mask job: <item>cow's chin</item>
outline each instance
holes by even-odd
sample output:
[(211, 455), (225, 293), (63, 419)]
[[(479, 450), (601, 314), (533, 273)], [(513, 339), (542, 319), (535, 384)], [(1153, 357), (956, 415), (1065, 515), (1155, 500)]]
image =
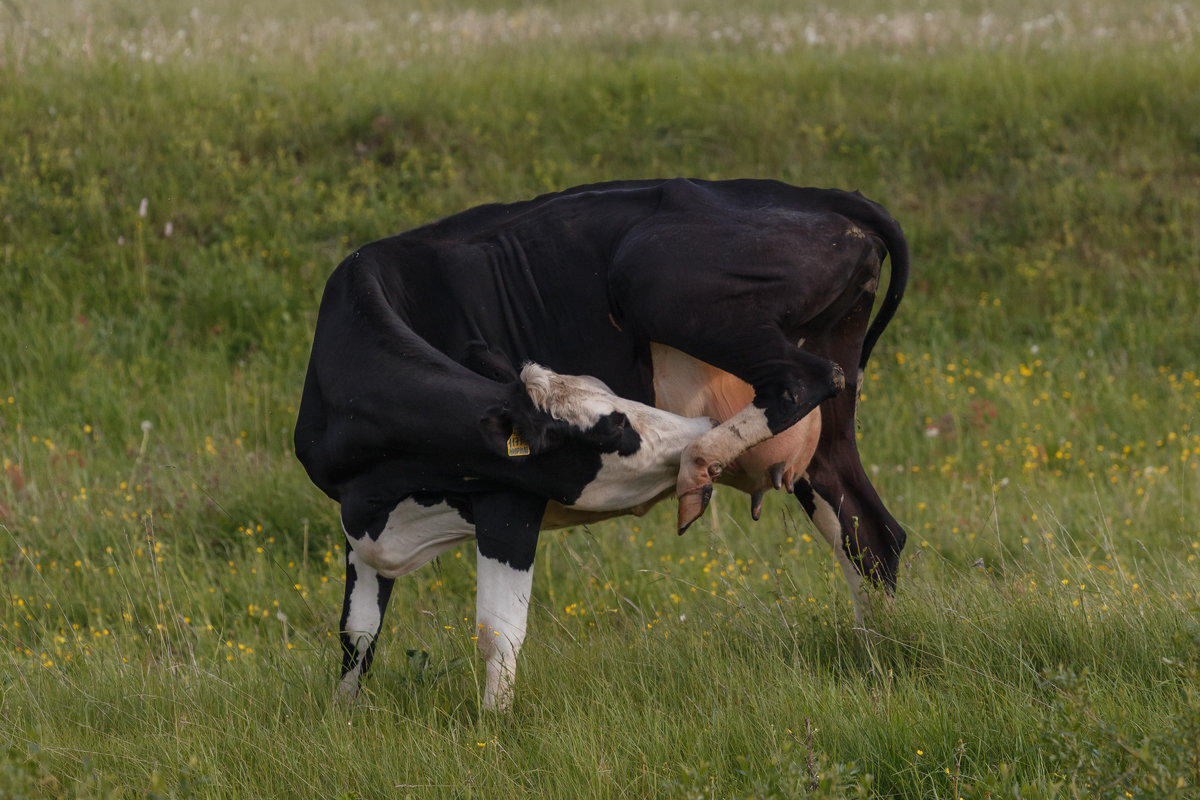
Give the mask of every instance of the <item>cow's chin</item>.
[(721, 474), (722, 467), (720, 461), (705, 453), (698, 439), (686, 448), (682, 456), (676, 484), (676, 494), (678, 502), (677, 515), (677, 531), (681, 536), (704, 512), (710, 503), (713, 491), (713, 480)]
[(687, 490), (678, 495), (677, 522), (677, 530), (680, 535), (684, 534), (690, 525), (702, 516), (710, 503), (714, 485), (710, 482)]

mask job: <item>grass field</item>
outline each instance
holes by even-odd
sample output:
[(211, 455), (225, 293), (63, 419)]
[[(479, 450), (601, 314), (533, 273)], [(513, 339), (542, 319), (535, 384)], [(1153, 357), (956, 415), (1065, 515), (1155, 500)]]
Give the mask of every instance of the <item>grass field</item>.
[[(987, 4), (866, 0), (853, 10), (758, 0), (678, 6), (646, 0), (606, 4), (483, 2), (218, 3), (11, 1), (0, 8), (0, 797), (601, 797), (1194, 798), (1200, 795), (1200, 123), (1200, 13), (1190, 4), (1109, 0)], [(334, 508), (307, 480), (291, 453), (291, 432), (322, 284), (353, 247), (482, 201), (511, 200), (592, 180), (676, 175), (774, 177), (800, 184), (856, 188), (887, 206), (909, 234), (912, 288), (870, 365), (860, 418), (861, 448), (881, 494), (909, 533), (894, 607), (860, 631), (834, 560), (795, 502), (774, 496), (755, 525), (741, 496), (720, 493), (706, 522), (676, 538), (672, 510), (543, 535), (514, 712), (481, 714), (482, 668), (472, 643), (474, 559), (469, 547), (397, 584), (365, 704), (349, 713), (332, 707), (344, 550)]]

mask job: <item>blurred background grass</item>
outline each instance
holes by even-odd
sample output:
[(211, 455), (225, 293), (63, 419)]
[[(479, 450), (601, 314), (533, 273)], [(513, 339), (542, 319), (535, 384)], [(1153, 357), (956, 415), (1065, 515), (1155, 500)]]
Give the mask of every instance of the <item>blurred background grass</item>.
[[(679, 4), (623, 1), (600, 9), (576, 3), (80, 3), (6, 4), (0, 11), (0, 454), (0, 572), (5, 604), (0, 616), (0, 791), (38, 796), (303, 794), (470, 795), (500, 791), (546, 796), (981, 796), (1014, 789), (1026, 796), (1186, 796), (1197, 787), (1197, 522), (1200, 264), (1200, 64), (1194, 47), (1200, 16), (1187, 4), (865, 2), (852, 8), (763, 2)], [(871, 364), (861, 414), (861, 448), (881, 493), (910, 533), (894, 612), (857, 632), (837, 569), (793, 501), (772, 497), (762, 522), (751, 524), (741, 496), (721, 494), (707, 528), (670, 536), (669, 512), (544, 535), (515, 715), (479, 716), (469, 548), (398, 584), (367, 707), (348, 718), (328, 709), (343, 566), (335, 509), (309, 484), (290, 453), (290, 434), (321, 287), (332, 266), (355, 246), (483, 201), (510, 200), (593, 180), (679, 175), (713, 178), (756, 176), (863, 190), (903, 223), (914, 255), (912, 289)]]

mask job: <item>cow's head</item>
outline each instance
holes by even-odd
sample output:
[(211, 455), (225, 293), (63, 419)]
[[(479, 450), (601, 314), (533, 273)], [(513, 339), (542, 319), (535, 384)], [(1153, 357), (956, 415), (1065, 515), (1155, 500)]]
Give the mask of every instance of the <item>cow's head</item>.
[(520, 383), (514, 383), (511, 395), (503, 402), (489, 409), (481, 422), (485, 438), (493, 451), (511, 458), (542, 454), (561, 447), (569, 443), (602, 453), (632, 454), (640, 448), (640, 437), (627, 416), (613, 407), (600, 414), (562, 415), (557, 404), (544, 405)]
[[(613, 511), (646, 503), (670, 488), (678, 469), (680, 453), (688, 443), (716, 424), (707, 418), (690, 419), (617, 396), (602, 381), (590, 376), (562, 375), (535, 364), (526, 364), (519, 375), (532, 410), (520, 420), (511, 417), (512, 425), (527, 442), (531, 456), (558, 445), (584, 446), (601, 455), (599, 470), (572, 506), (587, 511)], [(490, 414), (494, 421), (484, 421), (495, 446), (510, 435), (503, 415)]]
[(615, 452), (623, 456), (634, 455), (642, 446), (641, 436), (638, 432), (638, 422), (644, 423), (639, 427), (648, 430), (652, 427), (641, 410), (648, 407), (618, 397), (600, 380), (590, 376), (562, 375), (536, 364), (529, 363), (522, 369), (520, 377), (531, 400), (538, 409), (584, 434), (605, 452)]

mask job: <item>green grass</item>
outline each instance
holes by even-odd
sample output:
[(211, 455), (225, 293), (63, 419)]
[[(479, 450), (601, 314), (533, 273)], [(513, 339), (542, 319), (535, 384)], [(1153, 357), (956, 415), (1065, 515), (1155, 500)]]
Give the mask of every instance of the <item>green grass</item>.
[[(882, 0), (805, 14), (784, 3), (670, 5), (629, 0), (605, 12), (565, 3), (272, 5), (163, 3), (7, 4), (0, 16), (0, 796), (998, 797), (1194, 797), (1200, 784), (1200, 431), (1200, 326), (1200, 59), (1191, 45), (1200, 22), (1185, 6), (1104, 1), (988, 9), (934, 1), (915, 11)], [(334, 507), (307, 482), (289, 447), (320, 289), (335, 263), (355, 246), (480, 202), (516, 199), (586, 181), (667, 175), (776, 177), (796, 183), (861, 189), (902, 221), (914, 256), (911, 291), (871, 363), (860, 419), (862, 453), (887, 504), (910, 532), (895, 602), (864, 631), (856, 628), (838, 568), (796, 504), (775, 496), (754, 525), (740, 496), (721, 493), (707, 523), (674, 537), (671, 511), (544, 535), (513, 714), (481, 714), (482, 668), (472, 643), (474, 559), (467, 548), (398, 583), (364, 706), (349, 713), (331, 707), (344, 554)]]

